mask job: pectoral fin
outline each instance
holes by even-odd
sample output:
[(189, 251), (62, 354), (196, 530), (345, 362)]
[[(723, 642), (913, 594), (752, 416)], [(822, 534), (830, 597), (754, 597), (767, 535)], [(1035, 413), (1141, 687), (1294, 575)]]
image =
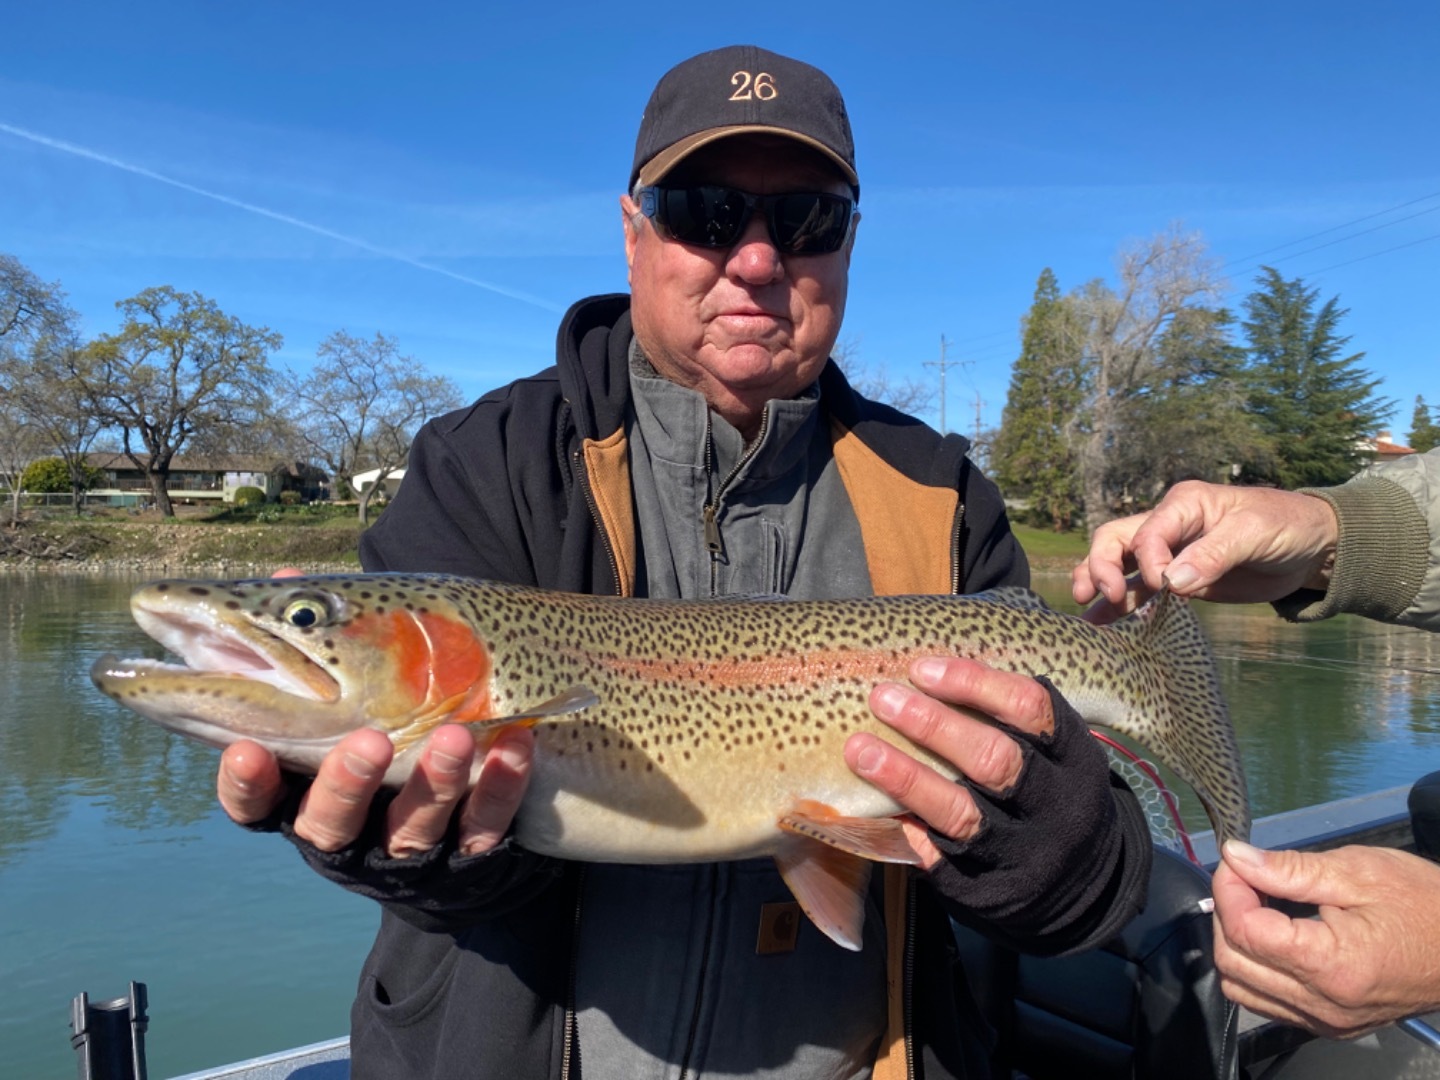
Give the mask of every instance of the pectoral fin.
[(599, 704), (599, 697), (587, 687), (578, 684), (528, 710), (507, 716), (482, 718), (465, 722), (475, 731), (486, 731), (512, 725), (531, 726), (544, 719), (571, 714)]
[(574, 713), (598, 704), (599, 699), (589, 688), (577, 685), (525, 712), (499, 717), (473, 717), (472, 713), (486, 709), (486, 700), (471, 689), (440, 702), (426, 715), (418, 717), (404, 729), (391, 737), (397, 753), (409, 750), (423, 740), (441, 723), (456, 723), (470, 728), (477, 734), (480, 745), (489, 745), (503, 728), (513, 725), (532, 726), (546, 718)]

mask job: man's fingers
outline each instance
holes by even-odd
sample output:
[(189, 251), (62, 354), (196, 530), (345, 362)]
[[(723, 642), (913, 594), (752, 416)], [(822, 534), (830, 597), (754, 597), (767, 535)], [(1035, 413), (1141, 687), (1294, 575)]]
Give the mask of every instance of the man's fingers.
[[(977, 662), (951, 658), (927, 658), (912, 664), (911, 677), (918, 689), (891, 682), (876, 687), (869, 699), (874, 714), (912, 742), (948, 762), (973, 782), (1000, 794), (1014, 787), (1024, 766), (1024, 752), (1006, 727), (1041, 735), (1054, 730), (1053, 706), (1045, 688), (1029, 677), (995, 670)], [(972, 838), (980, 826), (980, 812), (968, 790), (873, 735), (859, 733), (846, 741), (845, 756), (850, 768), (943, 834), (961, 840)]]
[(366, 728), (348, 734), (324, 759), (313, 783), (302, 800), (294, 828), (295, 834), (323, 851), (336, 851), (354, 842), (363, 830), (372, 799), (380, 787), (393, 755), (391, 742), (381, 732)]
[(277, 761), (267, 750), (252, 741), (243, 740), (228, 746), (222, 755), (217, 776), (217, 794), (223, 809), (237, 823), (247, 825), (262, 820), (274, 811), (285, 796), (285, 787)]
[(1143, 514), (1108, 522), (1095, 531), (1088, 556), (1072, 570), (1072, 594), (1077, 603), (1087, 604), (1098, 595), (1118, 604), (1124, 598), (1126, 573), (1134, 564), (1130, 554), (1130, 542), (1135, 532), (1144, 521)]
[(1318, 905), (1354, 906), (1366, 897), (1365, 880), (1356, 868), (1347, 869), (1343, 848), (1323, 855), (1295, 850), (1268, 851), (1232, 840), (1226, 842), (1222, 853), (1225, 863), (1234, 873), (1257, 891), (1271, 897)]
[[(915, 662), (910, 669), (911, 681), (927, 695), (959, 707), (973, 710), (1012, 728), (1040, 735), (1054, 732), (1054, 716), (1050, 695), (1042, 685), (1027, 675), (997, 670), (977, 661), (957, 658), (925, 658)], [(928, 747), (940, 753), (940, 746)], [(953, 710), (944, 710), (954, 716)]]
[(463, 855), (479, 854), (493, 849), (505, 836), (527, 790), (533, 761), (534, 737), (528, 728), (517, 726), (503, 730), (486, 753), (479, 779), (465, 804), (460, 820), (459, 849)]
[(475, 747), (473, 737), (467, 729), (458, 725), (443, 725), (432, 734), (411, 775), (387, 811), (387, 853), (396, 859), (427, 851), (441, 841), (456, 808), (468, 790)]
[[(845, 761), (856, 775), (868, 781), (943, 835), (962, 841), (973, 839), (983, 823), (981, 813), (969, 791), (962, 785), (949, 780), (902, 751), (869, 733), (857, 733), (848, 739), (844, 748)], [(916, 847), (924, 858), (928, 853)]]

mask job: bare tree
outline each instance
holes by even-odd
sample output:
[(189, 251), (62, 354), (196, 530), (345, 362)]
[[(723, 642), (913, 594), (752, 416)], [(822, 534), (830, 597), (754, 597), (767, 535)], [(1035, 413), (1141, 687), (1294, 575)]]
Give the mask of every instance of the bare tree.
[(890, 405), (899, 411), (911, 415), (929, 411), (933, 405), (936, 395), (934, 388), (923, 381), (892, 379), (883, 364), (872, 368), (859, 357), (859, 338), (847, 338), (837, 342), (832, 352), (832, 357), (844, 372), (852, 388), (863, 397)]
[(0, 481), (7, 486), (9, 495), (9, 524), (12, 528), (19, 524), (22, 487), (22, 477), (28, 465), (44, 453), (45, 442), (36, 426), (22, 410), (0, 390)]
[(70, 313), (59, 285), (55, 283), (45, 283), (13, 256), (0, 252), (0, 338), (25, 336), (38, 334), (55, 325), (69, 321)]
[(379, 333), (367, 341), (340, 330), (329, 336), (317, 349), (318, 362), (307, 378), (300, 380), (294, 429), (332, 473), (332, 480), (353, 490), (355, 473), (371, 468), (380, 470), (374, 484), (356, 493), (361, 525), (368, 522), (368, 507), (375, 493), (382, 490), (386, 478), (406, 462), (413, 437), (429, 418), (458, 407), (463, 401), (459, 387), (447, 377), (426, 375), (412, 358), (399, 355), (396, 340)]
[(174, 516), (167, 483), (173, 458), (196, 434), (214, 426), (237, 427), (260, 419), (271, 412), (269, 394), (276, 378), (268, 357), (281, 346), (282, 337), (266, 328), (253, 328), (222, 312), (212, 299), (164, 286), (149, 289), (116, 305), (127, 318), (119, 334), (99, 337), (89, 348), (90, 359), (83, 376), (83, 388), (100, 419), (121, 429), (124, 454), (146, 475), (159, 512), (166, 517)]
[(1090, 532), (1116, 515), (1120, 492), (1112, 491), (1107, 481), (1109, 461), (1124, 435), (1122, 416), (1126, 400), (1147, 390), (1156, 379), (1159, 347), (1168, 325), (1185, 309), (1217, 298), (1221, 287), (1218, 270), (1198, 234), (1183, 234), (1175, 228), (1121, 250), (1118, 260), (1116, 287), (1097, 280), (1082, 288), (1074, 299), (1087, 328), (1086, 356), (1091, 394), (1084, 410), (1085, 428), (1079, 450), (1085, 523)]

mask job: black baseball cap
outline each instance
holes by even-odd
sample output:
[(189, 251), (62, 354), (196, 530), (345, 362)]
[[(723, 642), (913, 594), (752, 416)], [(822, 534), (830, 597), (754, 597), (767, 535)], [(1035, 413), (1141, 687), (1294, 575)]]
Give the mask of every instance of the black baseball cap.
[(833, 161), (859, 197), (852, 131), (843, 99), (834, 82), (818, 68), (755, 46), (738, 45), (705, 52), (679, 63), (661, 78), (649, 100), (640, 124), (629, 188), (658, 183), (685, 156), (707, 144), (736, 134), (768, 133), (791, 137), (817, 150)]

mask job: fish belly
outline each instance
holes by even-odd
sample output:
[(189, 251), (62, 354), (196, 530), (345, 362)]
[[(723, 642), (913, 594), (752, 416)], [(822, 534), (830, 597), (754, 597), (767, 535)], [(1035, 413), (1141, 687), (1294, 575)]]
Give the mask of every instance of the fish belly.
[(786, 834), (779, 827), (780, 818), (803, 803), (818, 802), (847, 817), (884, 817), (903, 810), (886, 796), (848, 771), (838, 746), (834, 749), (834, 766), (802, 770), (790, 763), (784, 772), (753, 763), (646, 772), (626, 777), (629, 769), (597, 778), (595, 768), (571, 768), (538, 755), (530, 786), (516, 822), (517, 840), (528, 849), (557, 857), (586, 861), (651, 864), (727, 861), (775, 854)]

